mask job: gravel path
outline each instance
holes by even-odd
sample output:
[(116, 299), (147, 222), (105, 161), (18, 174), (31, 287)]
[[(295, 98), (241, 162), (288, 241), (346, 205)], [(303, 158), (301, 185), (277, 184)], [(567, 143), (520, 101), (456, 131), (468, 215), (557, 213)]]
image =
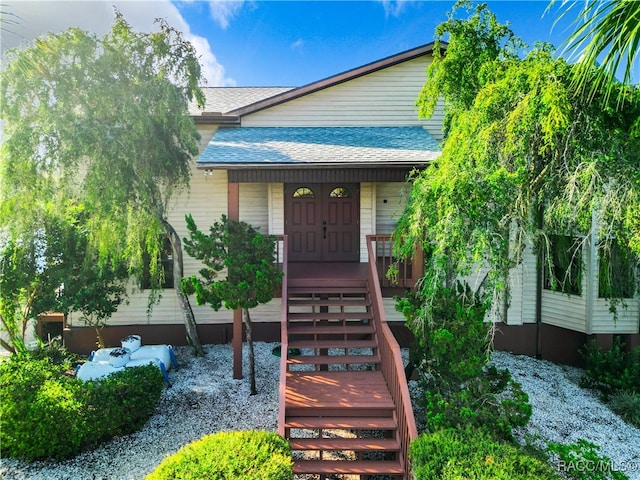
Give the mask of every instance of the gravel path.
[[(258, 395), (250, 397), (248, 380), (232, 380), (232, 350), (230, 345), (205, 346), (206, 354), (203, 359), (194, 359), (187, 349), (182, 347), (176, 349), (180, 369), (169, 372), (172, 388), (165, 389), (156, 413), (141, 432), (116, 438), (63, 462), (41, 461), (28, 464), (12, 459), (1, 459), (0, 478), (22, 480), (108, 480), (141, 479), (155, 468), (165, 456), (174, 452), (181, 446), (212, 432), (236, 429), (256, 429), (277, 430), (279, 358), (271, 354), (277, 344), (255, 343)], [(601, 453), (611, 458), (615, 465), (628, 465), (626, 473), (631, 480), (640, 480), (640, 430), (624, 423), (591, 393), (577, 386), (581, 370), (496, 351), (493, 360), (498, 367), (509, 369), (530, 397), (534, 412), (530, 423), (519, 437), (538, 436), (548, 441), (569, 442), (584, 438), (601, 446)]]

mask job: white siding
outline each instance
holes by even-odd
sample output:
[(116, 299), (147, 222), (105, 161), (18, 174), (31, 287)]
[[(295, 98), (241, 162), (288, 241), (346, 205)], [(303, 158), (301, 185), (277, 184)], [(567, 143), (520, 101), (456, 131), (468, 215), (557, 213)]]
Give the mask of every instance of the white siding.
[(281, 127), (304, 126), (398, 126), (423, 125), (437, 139), (442, 138), (443, 111), (441, 106), (430, 120), (418, 120), (415, 103), (419, 93), (426, 79), (426, 68), (432, 57), (426, 56), (404, 62), (331, 87), (243, 117), (242, 126), (272, 126)]
[(284, 234), (284, 184), (279, 183), (277, 184), (269, 184), (269, 233), (275, 235), (280, 235)]
[(638, 298), (625, 300), (623, 304), (617, 304), (617, 318), (609, 311), (610, 305), (606, 299), (596, 298), (594, 302), (592, 324), (592, 333), (597, 334), (604, 333), (627, 334), (634, 334), (640, 333), (640, 301)]
[(396, 301), (394, 298), (386, 297), (382, 299), (387, 322), (400, 322), (404, 323), (406, 320), (402, 314), (402, 313), (397, 311), (395, 307), (396, 305)]
[(582, 332), (586, 332), (586, 301), (584, 296), (570, 295), (559, 292), (543, 289), (542, 291), (541, 308), (542, 322), (548, 324), (576, 331)]
[[(214, 222), (220, 219), (222, 214), (227, 214), (228, 209), (227, 176), (225, 171), (214, 170), (211, 175), (204, 175), (203, 171), (195, 170), (191, 180), (191, 189), (175, 201), (168, 216), (170, 222), (182, 239), (188, 234), (186, 227), (185, 214), (191, 214), (200, 230), (207, 231)], [(197, 272), (200, 268), (200, 263), (185, 254), (184, 259), (185, 275), (190, 275)]]
[(269, 234), (269, 213), (268, 190), (268, 184), (264, 183), (241, 183), (239, 186), (239, 219), (255, 227), (259, 227), (260, 234)]
[(523, 253), (522, 263), (513, 269), (510, 275), (510, 303), (507, 313), (506, 323), (509, 325), (520, 325), (524, 323), (535, 323), (536, 281), (536, 258), (531, 249), (530, 244), (528, 244)]
[(395, 182), (391, 183), (380, 183), (376, 184), (376, 234), (390, 234), (394, 231), (398, 219), (402, 213), (406, 200), (404, 189), (409, 187), (403, 182)]
[(360, 262), (368, 262), (368, 254), (367, 249), (366, 236), (374, 233), (375, 217), (375, 191), (374, 184), (369, 182), (364, 182), (360, 184)]

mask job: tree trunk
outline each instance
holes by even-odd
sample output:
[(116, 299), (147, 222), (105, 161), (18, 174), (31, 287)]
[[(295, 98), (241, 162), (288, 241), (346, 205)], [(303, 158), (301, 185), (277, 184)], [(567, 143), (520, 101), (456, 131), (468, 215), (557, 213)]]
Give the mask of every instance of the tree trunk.
[(97, 326), (94, 326), (96, 332), (97, 338), (97, 345), (99, 349), (104, 348), (105, 344), (104, 339), (102, 335), (102, 330), (103, 326), (99, 326), (101, 327)]
[(243, 309), (244, 315), (244, 320), (246, 333), (246, 337), (249, 353), (249, 369), (250, 391), (250, 395), (256, 395), (257, 393), (255, 374), (255, 358), (253, 345), (252, 332), (252, 325), (249, 312), (249, 309)]
[(192, 347), (195, 355), (200, 357), (205, 354), (198, 335), (194, 314), (187, 295), (182, 291), (181, 284), (184, 270), (183, 263), (183, 257), (181, 239), (171, 224), (163, 219), (162, 222), (165, 228), (172, 247), (174, 287), (183, 313), (187, 339), (188, 344)]

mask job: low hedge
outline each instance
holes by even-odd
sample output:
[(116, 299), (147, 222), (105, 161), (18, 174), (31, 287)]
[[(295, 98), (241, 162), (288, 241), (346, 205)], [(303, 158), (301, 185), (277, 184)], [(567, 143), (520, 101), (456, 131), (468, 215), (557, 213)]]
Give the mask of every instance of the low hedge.
[(229, 431), (208, 435), (183, 447), (174, 454), (164, 459), (156, 469), (145, 480), (258, 480), (289, 480), (293, 478), (291, 451), (288, 442), (274, 432), (254, 431)]
[(477, 429), (467, 428), (462, 430), (448, 429), (422, 435), (411, 444), (409, 453), (412, 464), (412, 469), (416, 480), (456, 480), (461, 479), (490, 480), (519, 480), (542, 479), (549, 480), (561, 478), (549, 464), (546, 459), (529, 454), (513, 444), (495, 440), (487, 433)]
[(46, 356), (37, 357), (26, 354), (21, 356), (14, 355), (0, 363), (0, 388), (2, 392), (2, 401), (0, 405), (0, 447), (4, 455), (30, 461), (40, 458), (64, 459), (73, 456), (86, 447), (106, 438), (131, 432), (141, 427), (153, 412), (163, 387), (163, 376), (155, 366), (149, 366), (126, 369), (99, 381), (84, 382), (75, 378), (69, 371), (69, 365), (56, 363)]

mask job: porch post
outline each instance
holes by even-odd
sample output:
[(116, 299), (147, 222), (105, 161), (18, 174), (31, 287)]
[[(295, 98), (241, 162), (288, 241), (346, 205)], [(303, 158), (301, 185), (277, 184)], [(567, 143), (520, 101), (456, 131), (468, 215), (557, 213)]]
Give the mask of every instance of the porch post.
[[(242, 368), (242, 310), (235, 310), (233, 313), (233, 330), (232, 337), (233, 359), (233, 379), (243, 379)], [(229, 220), (239, 220), (239, 183), (228, 183), (228, 210), (227, 215)]]
[(412, 270), (411, 287), (415, 287), (417, 282), (424, 273), (424, 252), (422, 244), (417, 244), (412, 259)]

